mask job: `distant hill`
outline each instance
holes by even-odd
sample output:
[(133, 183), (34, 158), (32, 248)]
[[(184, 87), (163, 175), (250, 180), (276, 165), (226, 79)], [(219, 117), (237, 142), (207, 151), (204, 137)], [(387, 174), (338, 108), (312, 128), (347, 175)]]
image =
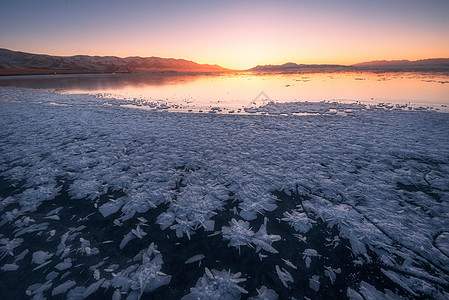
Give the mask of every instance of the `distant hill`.
[(22, 69), (56, 70), (88, 72), (106, 72), (110, 73), (114, 72), (137, 73), (169, 71), (182, 72), (210, 72), (223, 71), (228, 70), (217, 65), (199, 64), (191, 61), (180, 59), (153, 57), (133, 57), (121, 58), (113, 56), (89, 56), (85, 55), (67, 56), (53, 56), (13, 51), (0, 48), (0, 68), (13, 70)]
[(428, 69), (426, 68), (438, 69), (449, 68), (449, 58), (436, 58), (432, 59), (426, 59), (413, 61), (405, 60), (389, 60), (391, 61), (383, 60), (379, 60), (360, 63), (352, 65), (352, 67), (361, 68), (366, 68), (370, 69), (375, 68), (393, 68), (416, 69)]
[(360, 69), (383, 70), (421, 70), (425, 69), (438, 70), (449, 70), (449, 58), (438, 58), (434, 59), (426, 59), (414, 61), (404, 60), (393, 60), (391, 61), (381, 60), (366, 62), (350, 65), (322, 64), (297, 64), (291, 62), (280, 65), (259, 65), (253, 68), (246, 70), (248, 71), (263, 72), (282, 72), (306, 70), (356, 70)]
[(248, 70), (249, 71), (260, 71), (264, 72), (277, 71), (292, 71), (304, 69), (344, 69), (349, 67), (341, 65), (325, 64), (298, 64), (290, 62), (280, 65), (259, 65)]

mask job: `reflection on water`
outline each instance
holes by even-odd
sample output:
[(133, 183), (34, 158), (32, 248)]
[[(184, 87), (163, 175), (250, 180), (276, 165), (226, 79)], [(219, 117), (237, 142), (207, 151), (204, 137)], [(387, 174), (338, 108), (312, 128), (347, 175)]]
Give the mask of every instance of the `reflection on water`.
[(94, 74), (72, 75), (28, 76), (4, 77), (0, 78), (0, 85), (50, 89), (66, 93), (84, 93), (99, 94), (109, 97), (161, 103), (195, 109), (216, 107), (232, 109), (263, 105), (270, 101), (282, 102), (303, 101), (321, 101), (325, 100), (347, 102), (360, 101), (366, 103), (388, 102), (395, 104), (403, 104), (407, 103), (438, 106), (449, 104), (449, 74), (426, 72), (421, 73), (367, 72), (320, 72), (312, 73), (302, 72), (291, 74), (230, 73), (201, 75), (168, 73), (164, 74)]

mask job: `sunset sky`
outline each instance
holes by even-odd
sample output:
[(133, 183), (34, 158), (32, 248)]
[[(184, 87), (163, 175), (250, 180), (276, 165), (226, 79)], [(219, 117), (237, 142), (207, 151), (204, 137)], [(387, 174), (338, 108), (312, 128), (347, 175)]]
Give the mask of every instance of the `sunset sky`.
[(260, 64), (281, 64), (289, 61), (299, 63), (325, 63), (348, 64), (379, 59), (411, 59), (449, 57), (449, 0), (387, 0), (367, 1), (361, 0), (285, 1), (163, 1), (37, 0), (0, 0), (0, 47), (20, 51), (56, 55), (112, 55), (121, 57), (134, 56), (152, 56), (182, 58), (202, 63), (218, 64), (229, 68), (244, 69)]

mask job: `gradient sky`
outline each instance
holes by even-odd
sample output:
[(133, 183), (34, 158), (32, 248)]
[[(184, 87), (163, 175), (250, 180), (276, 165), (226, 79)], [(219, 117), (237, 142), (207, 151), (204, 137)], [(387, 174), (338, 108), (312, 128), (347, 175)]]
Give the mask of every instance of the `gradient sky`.
[(0, 47), (19, 51), (57, 55), (77, 55), (152, 56), (182, 58), (202, 63), (214, 63), (231, 68), (248, 68), (260, 64), (280, 64), (290, 61), (298, 63), (327, 63), (348, 64), (379, 59), (411, 59), (449, 57), (449, 0), (374, 0), (304, 1), (300, 0), (268, 1), (186, 1), (168, 0), (164, 1), (114, 0), (0, 0)]

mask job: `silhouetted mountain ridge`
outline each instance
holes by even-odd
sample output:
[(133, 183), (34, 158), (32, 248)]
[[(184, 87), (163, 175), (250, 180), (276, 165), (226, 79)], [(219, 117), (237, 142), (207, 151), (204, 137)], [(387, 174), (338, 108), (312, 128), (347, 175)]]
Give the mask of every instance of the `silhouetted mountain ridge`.
[(92, 71), (95, 72), (116, 72), (139, 73), (159, 71), (196, 72), (207, 72), (222, 71), (227, 70), (217, 65), (201, 64), (182, 59), (151, 57), (132, 57), (122, 58), (114, 56), (89, 56), (85, 55), (65, 56), (54, 56), (13, 51), (6, 49), (0, 49), (0, 68), (27, 69), (41, 69), (64, 70)]
[(298, 64), (291, 62), (290, 62), (280, 65), (259, 65), (248, 70), (249, 71), (284, 71), (306, 69), (341, 69), (348, 68), (348, 66), (339, 65), (333, 64)]
[(413, 61), (405, 60), (378, 60), (360, 63), (352, 65), (354, 67), (360, 67), (364, 68), (366, 67), (370, 68), (375, 67), (381, 67), (386, 68), (390, 67), (409, 68), (449, 68), (449, 58), (433, 58), (431, 59), (425, 59)]
[[(0, 48), (0, 69), (7, 70), (6, 74), (10, 73), (15, 70), (27, 70), (21, 73), (26, 74), (33, 70), (47, 71), (52, 70), (57, 71), (61, 70), (72, 72), (103, 72), (110, 73), (114, 72), (133, 73), (160, 72), (166, 71), (185, 72), (218, 72), (230, 70), (217, 65), (201, 64), (183, 59), (166, 58), (156, 57), (141, 57), (135, 56), (123, 58), (112, 56), (90, 56), (86, 55), (64, 56), (55, 56), (40, 54), (35, 54), (9, 50)], [(292, 72), (304, 70), (397, 70), (449, 70), (449, 58), (434, 58), (413, 61), (405, 60), (379, 60), (366, 62), (350, 65), (326, 64), (299, 64), (290, 62), (280, 65), (259, 65), (245, 71), (264, 72)]]
[(403, 60), (379, 60), (366, 62), (350, 65), (326, 64), (298, 64), (290, 62), (280, 65), (259, 65), (247, 71), (260, 71), (264, 72), (275, 71), (289, 71), (313, 69), (328, 69), (332, 70), (345, 69), (395, 69), (449, 69), (449, 58), (434, 58), (432, 59), (424, 59), (415, 61)]

